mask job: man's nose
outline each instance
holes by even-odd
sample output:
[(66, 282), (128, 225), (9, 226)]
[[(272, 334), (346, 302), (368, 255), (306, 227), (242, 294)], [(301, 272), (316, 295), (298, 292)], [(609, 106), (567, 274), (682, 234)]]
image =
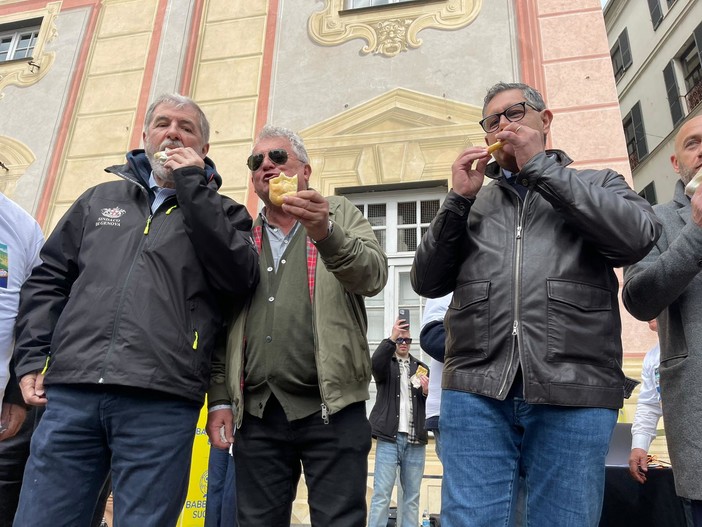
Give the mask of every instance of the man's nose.
[(178, 127), (177, 123), (173, 122), (169, 127), (167, 131), (167, 138), (173, 140), (179, 140), (181, 139), (181, 135), (179, 127)]

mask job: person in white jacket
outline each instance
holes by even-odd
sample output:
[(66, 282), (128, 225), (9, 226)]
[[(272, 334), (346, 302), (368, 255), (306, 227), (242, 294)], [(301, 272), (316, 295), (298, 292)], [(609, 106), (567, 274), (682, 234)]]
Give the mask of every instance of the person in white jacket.
[[(642, 383), (631, 431), (632, 435), (632, 442), (631, 451), (628, 462), (631, 476), (640, 483), (645, 483), (648, 469), (648, 452), (651, 442), (655, 439), (658, 421), (662, 415), (659, 375), (660, 355), (660, 346), (658, 343), (647, 352), (644, 358), (642, 369)], [(652, 331), (657, 332), (657, 321), (654, 319), (648, 322), (649, 327)]]

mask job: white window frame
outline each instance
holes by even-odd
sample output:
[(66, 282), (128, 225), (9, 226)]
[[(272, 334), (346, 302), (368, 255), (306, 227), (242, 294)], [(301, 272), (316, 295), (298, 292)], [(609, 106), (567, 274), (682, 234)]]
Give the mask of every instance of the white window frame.
[[(411, 349), (411, 353), (422, 360), (428, 361), (429, 357), (419, 348), (419, 341), (420, 325), (426, 300), (420, 296), (416, 305), (401, 305), (399, 288), (400, 274), (410, 271), (414, 258), (414, 251), (396, 251), (399, 228), (407, 225), (397, 225), (397, 204), (401, 202), (439, 200), (439, 208), (445, 199), (447, 190), (443, 187), (438, 186), (433, 188), (421, 188), (397, 191), (387, 191), (358, 194), (349, 194), (345, 195), (354, 205), (371, 205), (382, 204), (386, 205), (386, 220), (384, 228), (386, 232), (385, 249), (388, 259), (388, 282), (384, 289), (383, 306), (383, 333), (381, 338), (387, 338), (396, 319), (399, 307), (410, 307), (412, 311), (412, 316), (410, 332), (414, 340)], [(371, 354), (380, 342), (377, 338), (372, 338), (368, 335)], [(421, 227), (429, 224), (417, 223)], [(417, 244), (422, 241), (418, 237)], [(373, 229), (379, 230), (380, 226)]]
[[(7, 37), (11, 37), (10, 45), (8, 51), (7, 57), (4, 59), (0, 59), (0, 62), (8, 62), (16, 60), (32, 60), (39, 36), (40, 30), (40, 25), (32, 25), (34, 26), (23, 27), (0, 33), (0, 40), (6, 39)], [(16, 57), (17, 49), (22, 37), (31, 34), (33, 42), (30, 48), (30, 52), (25, 57)]]

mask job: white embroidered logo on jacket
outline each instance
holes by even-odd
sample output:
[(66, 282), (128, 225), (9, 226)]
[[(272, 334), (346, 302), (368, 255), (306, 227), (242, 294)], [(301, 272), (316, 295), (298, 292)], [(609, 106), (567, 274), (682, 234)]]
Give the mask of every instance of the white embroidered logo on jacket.
[(104, 208), (100, 211), (102, 215), (98, 218), (96, 222), (96, 226), (120, 226), (120, 217), (126, 213), (126, 210), (116, 207), (112, 208)]

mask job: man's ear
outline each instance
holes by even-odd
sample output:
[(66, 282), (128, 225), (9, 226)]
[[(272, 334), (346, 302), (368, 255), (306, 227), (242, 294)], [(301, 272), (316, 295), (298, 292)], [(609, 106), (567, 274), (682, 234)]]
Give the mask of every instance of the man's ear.
[(674, 154), (673, 153), (670, 157), (670, 160), (675, 172), (679, 174), (679, 164), (677, 158), (678, 157)]
[(309, 189), (309, 180), (311, 176), (312, 170), (311, 165), (307, 164), (304, 165), (303, 173), (302, 175), (305, 182), (305, 189)]
[(541, 117), (544, 134), (546, 136), (550, 130), (550, 126), (552, 122), (553, 118), (553, 114), (550, 110), (546, 109), (541, 112)]

